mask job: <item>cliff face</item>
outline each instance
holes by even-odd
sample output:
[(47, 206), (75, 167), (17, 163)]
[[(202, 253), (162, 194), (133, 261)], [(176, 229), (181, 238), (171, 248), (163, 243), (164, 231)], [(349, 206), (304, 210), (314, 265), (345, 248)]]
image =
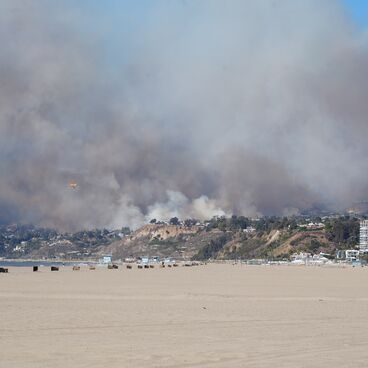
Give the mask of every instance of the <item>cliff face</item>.
[(113, 254), (114, 258), (121, 259), (128, 257), (134, 257), (146, 255), (152, 257), (156, 256), (163, 257), (172, 257), (180, 259), (188, 259), (194, 256), (202, 246), (220, 235), (222, 232), (218, 230), (214, 231), (209, 231), (197, 226), (186, 227), (181, 226), (154, 224), (150, 224), (144, 226), (122, 240), (113, 243), (108, 247), (108, 251)]
[(267, 232), (259, 232), (247, 233), (239, 230), (229, 231), (224, 231), (217, 229), (207, 229), (195, 226), (189, 227), (150, 224), (144, 226), (122, 240), (111, 244), (107, 250), (117, 259), (129, 257), (147, 256), (172, 257), (179, 259), (188, 259), (193, 257), (199, 260), (210, 259), (255, 258), (284, 258), (295, 252), (304, 252), (317, 253), (321, 252), (334, 253), (337, 245), (328, 239), (324, 230), (316, 231), (305, 231), (280, 229)]
[(334, 255), (337, 249), (337, 244), (329, 240), (324, 230), (310, 232), (306, 231), (273, 230), (269, 233), (263, 233), (245, 234), (241, 232), (229, 232), (223, 233), (222, 237), (217, 241), (212, 241), (204, 245), (195, 256), (196, 260), (201, 260), (209, 258), (216, 259), (232, 259), (241, 258), (245, 259), (256, 258), (264, 258), (268, 259), (283, 258), (288, 258), (292, 253), (305, 252), (316, 254), (322, 252)]
[(200, 227), (196, 226), (187, 227), (181, 226), (170, 225), (162, 224), (147, 224), (142, 227), (131, 234), (126, 240), (127, 242), (136, 240), (142, 238), (146, 238), (152, 240), (156, 239), (157, 240), (165, 240), (169, 238), (174, 238), (185, 235), (192, 235), (197, 233), (200, 231)]

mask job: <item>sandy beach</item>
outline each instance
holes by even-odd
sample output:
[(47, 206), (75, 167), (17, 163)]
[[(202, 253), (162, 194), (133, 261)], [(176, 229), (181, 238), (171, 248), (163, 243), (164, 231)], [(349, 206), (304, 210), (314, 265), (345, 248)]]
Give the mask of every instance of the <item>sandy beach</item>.
[(213, 265), (142, 270), (121, 268), (117, 270), (97, 269), (92, 271), (82, 267), (80, 271), (72, 271), (71, 267), (62, 267), (59, 272), (51, 272), (49, 268), (42, 268), (36, 274), (29, 268), (10, 268), (8, 274), (0, 274), (0, 368), (81, 367), (353, 367), (366, 367), (368, 358), (368, 268), (326, 268), (312, 267)]

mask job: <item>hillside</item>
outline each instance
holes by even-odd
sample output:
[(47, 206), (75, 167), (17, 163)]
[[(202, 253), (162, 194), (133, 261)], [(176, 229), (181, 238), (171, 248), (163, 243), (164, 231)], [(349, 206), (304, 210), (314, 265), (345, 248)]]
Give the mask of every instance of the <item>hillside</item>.
[(298, 225), (294, 219), (272, 218), (252, 221), (242, 217), (234, 217), (227, 219), (214, 219), (206, 223), (206, 226), (193, 226), (189, 227), (169, 225), (146, 225), (120, 241), (113, 242), (108, 248), (115, 258), (137, 257), (143, 255), (165, 257), (169, 256), (180, 259), (192, 258), (198, 260), (216, 259), (255, 258), (263, 258), (276, 259), (287, 258), (295, 252), (307, 252), (315, 254), (322, 252), (334, 255), (338, 249), (351, 248), (357, 244), (358, 240), (359, 223), (357, 219), (344, 218), (334, 219), (328, 219), (318, 225)]
[(314, 231), (286, 230), (272, 230), (268, 233), (264, 232), (247, 233), (239, 230), (200, 229), (195, 227), (187, 228), (170, 225), (147, 225), (123, 239), (113, 243), (100, 251), (111, 253), (115, 259), (123, 259), (129, 257), (149, 256), (170, 257), (181, 259), (193, 258), (198, 260), (213, 259), (258, 258), (284, 258), (295, 252), (306, 252), (317, 253), (321, 252), (333, 253), (338, 245), (328, 239), (325, 230)]
[(138, 257), (143, 255), (152, 257), (156, 256), (161, 257), (170, 257), (182, 259), (187, 259), (193, 257), (201, 247), (222, 235), (222, 232), (218, 230), (208, 232), (197, 226), (191, 226), (189, 227), (163, 224), (149, 224), (144, 226), (122, 240), (114, 242), (105, 249), (112, 254), (115, 259), (123, 259), (129, 257)]
[(358, 242), (359, 228), (359, 219), (347, 217), (307, 220), (303, 218), (271, 218), (249, 219), (242, 216), (229, 218), (215, 218), (199, 225), (196, 221), (189, 221), (175, 225), (163, 223), (148, 224), (131, 233), (127, 227), (116, 231), (101, 230), (81, 231), (73, 234), (61, 233), (51, 229), (42, 229), (24, 225), (0, 226), (0, 257), (6, 258), (35, 259), (46, 258), (98, 260), (102, 255), (111, 253), (115, 259), (136, 258), (143, 256), (156, 257), (172, 257), (178, 259), (194, 259), (198, 260), (217, 259), (242, 259), (257, 258), (280, 259), (287, 258), (294, 252), (307, 252), (315, 254), (322, 252), (334, 255), (337, 249), (354, 248)]

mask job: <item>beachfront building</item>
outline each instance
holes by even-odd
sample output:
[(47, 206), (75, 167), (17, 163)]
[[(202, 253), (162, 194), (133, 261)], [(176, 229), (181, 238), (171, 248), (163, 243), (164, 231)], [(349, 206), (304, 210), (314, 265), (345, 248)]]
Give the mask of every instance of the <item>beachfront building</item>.
[(105, 255), (100, 259), (100, 263), (107, 264), (113, 263), (112, 262), (112, 255)]
[(298, 265), (303, 265), (307, 264), (308, 260), (312, 257), (312, 254), (308, 253), (300, 252), (301, 253), (296, 253), (292, 254), (290, 258), (291, 260), (291, 264)]
[(328, 258), (325, 256), (328, 254), (321, 253), (312, 255), (311, 253), (307, 253), (301, 252), (299, 253), (295, 253), (291, 255), (291, 264), (298, 265), (323, 265), (326, 263), (330, 262)]
[(360, 251), (358, 250), (345, 250), (345, 257), (346, 261), (350, 262), (354, 262), (358, 260), (359, 259), (359, 255)]
[(360, 222), (360, 228), (359, 247), (360, 251), (365, 252), (367, 252), (368, 250), (368, 220), (363, 220), (361, 221)]
[(140, 256), (142, 257), (137, 257), (137, 259), (136, 263), (139, 265), (145, 266), (150, 264), (150, 260), (149, 256)]

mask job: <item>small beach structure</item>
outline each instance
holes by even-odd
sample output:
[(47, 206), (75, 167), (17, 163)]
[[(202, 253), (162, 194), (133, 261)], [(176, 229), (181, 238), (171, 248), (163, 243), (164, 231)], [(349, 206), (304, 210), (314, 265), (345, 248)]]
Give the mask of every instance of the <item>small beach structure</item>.
[(100, 263), (105, 264), (111, 264), (112, 262), (112, 255), (110, 254), (106, 255), (105, 255), (100, 259)]
[(149, 257), (145, 256), (143, 257), (141, 257), (140, 262), (140, 263), (144, 264), (148, 264), (149, 262)]

